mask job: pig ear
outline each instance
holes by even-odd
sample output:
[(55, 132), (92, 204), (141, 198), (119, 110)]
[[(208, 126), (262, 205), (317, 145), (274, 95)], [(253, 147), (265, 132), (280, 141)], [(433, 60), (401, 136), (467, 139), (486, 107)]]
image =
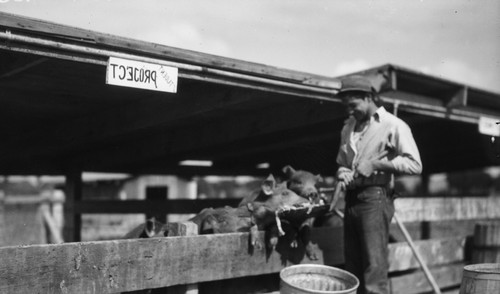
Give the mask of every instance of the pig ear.
[(155, 218), (153, 217), (149, 219), (146, 222), (144, 230), (146, 234), (149, 238), (153, 237), (155, 235), (156, 227)]
[(261, 186), (262, 190), (263, 191), (265, 195), (272, 195), (274, 189), (276, 184), (276, 181), (273, 175), (271, 173), (266, 180), (265, 179)]
[(282, 171), (287, 177), (291, 177), (296, 171), (295, 172), (294, 168), (289, 165), (288, 165), (284, 167), (283, 167)]
[(273, 191), (272, 184), (266, 181), (262, 184), (262, 186), (261, 187), (264, 194), (270, 196), (268, 195), (272, 195)]
[(317, 182), (322, 183), (324, 181), (323, 176), (322, 178), (319, 174), (315, 176), (315, 177), (317, 181)]

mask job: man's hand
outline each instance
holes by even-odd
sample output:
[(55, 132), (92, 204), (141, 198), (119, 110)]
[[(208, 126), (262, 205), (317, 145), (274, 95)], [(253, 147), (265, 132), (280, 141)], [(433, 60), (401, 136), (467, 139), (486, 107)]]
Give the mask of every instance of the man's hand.
[(364, 177), (369, 177), (374, 173), (375, 169), (375, 161), (373, 160), (364, 160), (360, 161), (356, 169), (356, 173)]
[(337, 175), (337, 182), (330, 204), (329, 210), (330, 212), (334, 211), (335, 206), (339, 199), (341, 194), (345, 191), (346, 191), (349, 186), (354, 184), (354, 171), (344, 167), (341, 167), (338, 172)]
[(338, 175), (338, 179), (342, 186), (342, 189), (345, 190), (351, 185), (354, 183), (354, 171), (349, 170), (343, 172)]

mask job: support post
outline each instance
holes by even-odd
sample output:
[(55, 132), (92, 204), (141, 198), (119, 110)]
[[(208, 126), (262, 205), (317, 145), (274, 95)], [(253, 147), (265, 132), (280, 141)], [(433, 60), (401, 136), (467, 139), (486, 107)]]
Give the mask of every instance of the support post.
[(50, 243), (60, 244), (64, 242), (62, 237), (61, 232), (54, 217), (53, 216), (51, 207), (52, 197), (52, 192), (44, 192), (41, 197), (42, 198), (39, 209), (43, 220), (48, 231), (50, 238), (49, 237)]
[[(145, 196), (146, 196), (146, 200), (151, 200), (155, 201), (156, 200), (163, 201), (168, 199), (169, 190), (168, 186), (149, 186), (151, 187), (146, 187)], [(146, 219), (152, 218), (153, 217), (157, 220), (163, 223), (167, 222), (167, 214), (165, 213), (156, 213), (152, 214), (150, 213), (146, 213)]]
[(0, 191), (0, 247), (1, 247), (5, 245), (6, 235), (7, 234), (6, 229), (6, 225), (4, 215), (4, 197), (5, 199), (4, 192), (2, 191)]
[(65, 193), (64, 214), (64, 218), (63, 239), (67, 242), (77, 242), (81, 241), (81, 214), (76, 212), (76, 204), (82, 200), (82, 174), (81, 170), (77, 169), (72, 169), (66, 174)]
[[(431, 238), (431, 223), (428, 221), (422, 221), (420, 227), (421, 238), (422, 240), (426, 240)], [(430, 174), (424, 172), (421, 176), (422, 183), (421, 184), (421, 189), (422, 187), (421, 194), (424, 195), (429, 195), (429, 190)]]
[[(195, 223), (191, 222), (181, 222), (177, 223), (167, 223), (168, 229), (168, 236), (194, 236), (198, 235), (198, 227)], [(168, 287), (166, 293), (171, 294), (198, 294), (198, 284), (189, 284), (185, 285), (180, 285), (176, 286)]]

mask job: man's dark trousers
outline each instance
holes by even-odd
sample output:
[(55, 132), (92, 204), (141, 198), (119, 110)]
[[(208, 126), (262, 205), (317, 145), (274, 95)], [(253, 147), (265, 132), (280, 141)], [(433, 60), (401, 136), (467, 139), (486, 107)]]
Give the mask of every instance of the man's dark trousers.
[(346, 205), (344, 223), (344, 244), (345, 266), (346, 270), (354, 274), (360, 281), (360, 286), (357, 293), (362, 294), (380, 293), (385, 294), (389, 294), (388, 275), (388, 251), (389, 229), (390, 222), (394, 214), (394, 206), (392, 197), (388, 197), (386, 187), (378, 186), (370, 186), (346, 191)]

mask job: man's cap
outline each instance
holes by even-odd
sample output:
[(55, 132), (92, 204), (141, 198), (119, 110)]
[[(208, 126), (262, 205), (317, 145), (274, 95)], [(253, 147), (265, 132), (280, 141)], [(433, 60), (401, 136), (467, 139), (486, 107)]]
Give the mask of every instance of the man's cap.
[(356, 91), (361, 92), (368, 92), (370, 93), (375, 91), (375, 90), (372, 84), (369, 79), (363, 76), (358, 75), (354, 75), (352, 76), (348, 76), (341, 79), (341, 87), (337, 95), (342, 95), (343, 93)]

